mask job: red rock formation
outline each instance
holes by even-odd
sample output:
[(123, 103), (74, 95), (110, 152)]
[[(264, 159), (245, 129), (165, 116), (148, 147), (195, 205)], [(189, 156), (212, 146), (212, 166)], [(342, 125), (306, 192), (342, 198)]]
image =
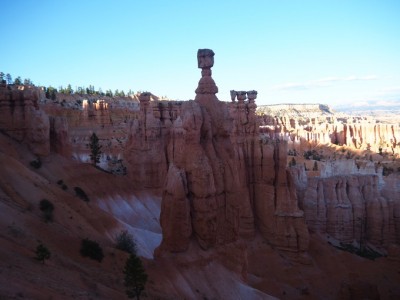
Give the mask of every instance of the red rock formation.
[(54, 152), (62, 155), (68, 157), (71, 155), (71, 146), (69, 138), (69, 133), (68, 122), (67, 118), (63, 117), (55, 116), (57, 117), (50, 117), (50, 138), (51, 150)]
[(326, 233), (338, 240), (345, 243), (350, 243), (354, 240), (363, 243), (368, 242), (377, 246), (382, 246), (386, 247), (393, 243), (400, 242), (396, 234), (395, 220), (399, 218), (398, 212), (395, 211), (396, 201), (382, 197), (378, 189), (378, 177), (373, 175), (352, 176), (337, 176), (326, 178), (308, 178), (308, 182), (304, 190), (299, 192), (300, 198), (300, 204), (304, 211), (308, 227), (311, 231)]
[[(247, 92), (237, 92), (238, 103), (234, 101), (230, 104), (219, 101), (215, 95), (218, 90), (211, 76), (214, 52), (204, 49), (198, 52), (199, 66), (202, 70), (202, 77), (199, 82), (195, 100), (182, 103), (179, 117), (174, 120), (170, 131), (167, 152), (168, 170), (162, 205), (161, 222), (163, 233), (163, 241), (157, 253), (165, 251), (181, 251), (186, 250), (193, 235), (201, 247), (206, 249), (220, 245), (225, 245), (243, 238), (253, 238), (257, 227), (265, 238), (277, 247), (288, 250), (303, 251), (308, 247), (308, 233), (304, 220), (302, 211), (298, 209), (295, 188), (286, 169), (286, 144), (268, 140), (260, 141), (254, 103), (256, 92), (248, 92), (249, 101), (245, 101)], [(148, 117), (135, 127), (142, 131), (141, 142), (150, 144), (146, 132), (161, 127), (160, 123), (148, 122), (153, 116), (143, 113)], [(157, 143), (153, 141), (149, 150), (152, 151)], [(142, 101), (144, 111), (148, 103)], [(162, 147), (157, 150), (162, 153)]]
[(263, 132), (274, 138), (284, 138), (294, 142), (300, 143), (304, 141), (307, 143), (312, 142), (323, 144), (329, 144), (346, 145), (355, 149), (368, 149), (378, 152), (379, 148), (390, 153), (396, 154), (400, 154), (400, 125), (381, 123), (370, 117), (355, 117), (347, 115), (333, 113), (328, 107), (317, 104), (309, 104), (305, 105), (299, 104), (283, 104), (279, 105), (263, 106), (258, 109), (261, 127)]
[(35, 88), (25, 88), (25, 86), (16, 87), (4, 85), (0, 87), (0, 130), (16, 140), (28, 145), (32, 152), (37, 155), (42, 156), (48, 155), (50, 151), (49, 134), (49, 121), (48, 116), (38, 107), (39, 91)]

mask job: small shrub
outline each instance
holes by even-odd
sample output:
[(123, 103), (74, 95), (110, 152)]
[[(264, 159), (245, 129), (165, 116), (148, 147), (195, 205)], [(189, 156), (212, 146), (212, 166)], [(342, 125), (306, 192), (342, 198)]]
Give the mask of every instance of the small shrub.
[(136, 245), (134, 241), (133, 236), (126, 230), (122, 230), (116, 237), (116, 248), (131, 254), (136, 254)]
[(85, 192), (84, 191), (84, 190), (79, 187), (74, 187), (75, 192), (77, 197), (78, 197), (87, 202), (89, 202), (90, 199), (89, 198)]
[(308, 150), (310, 151), (306, 151), (303, 155), (305, 159), (309, 160), (311, 159), (319, 161), (320, 161), (322, 157), (323, 159), (322, 155), (318, 154), (319, 153), (315, 150)]
[(104, 256), (103, 251), (99, 244), (95, 241), (90, 240), (87, 238), (82, 240), (81, 245), (80, 254), (85, 257), (88, 257), (99, 262), (101, 262)]
[(62, 185), (63, 184), (63, 180), (61, 179), (57, 181), (58, 186), (59, 185)]
[(390, 167), (388, 167), (384, 165), (383, 168), (382, 174), (383, 176), (387, 176), (393, 173), (394, 171), (394, 169)]
[(37, 158), (37, 159), (30, 162), (30, 164), (33, 168), (38, 169), (40, 168), (42, 164), (40, 158)]
[(39, 204), (39, 207), (42, 212), (43, 212), (43, 216), (46, 222), (49, 222), (53, 220), (53, 216), (54, 206), (50, 201), (46, 199), (42, 199)]
[(68, 188), (69, 187), (65, 184), (61, 184), (63, 185), (61, 186), (63, 190), (67, 190)]
[(50, 258), (51, 256), (51, 254), (47, 247), (42, 244), (39, 244), (36, 249), (35, 254), (36, 252), (36, 259), (44, 264), (45, 260)]
[(296, 166), (297, 163), (294, 157), (292, 157), (291, 161), (289, 163), (289, 167), (293, 167)]

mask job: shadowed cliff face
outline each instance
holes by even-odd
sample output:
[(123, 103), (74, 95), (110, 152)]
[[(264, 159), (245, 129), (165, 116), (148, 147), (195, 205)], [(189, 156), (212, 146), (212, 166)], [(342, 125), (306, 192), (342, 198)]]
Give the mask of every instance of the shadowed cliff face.
[(380, 246), (387, 247), (400, 241), (399, 231), (399, 204), (394, 194), (386, 193), (384, 198), (378, 189), (378, 177), (375, 175), (359, 175), (337, 176), (325, 178), (307, 178), (300, 174), (305, 171), (300, 168), (296, 168), (291, 171), (298, 180), (297, 183), (300, 205), (304, 211), (308, 227), (312, 231), (317, 232), (326, 233), (343, 243), (351, 243), (355, 240), (364, 244), (368, 242), (376, 246)]
[(21, 90), (15, 87), (11, 88), (4, 86), (0, 86), (0, 130), (19, 142), (26, 143), (34, 154), (42, 156), (48, 155), (50, 151), (49, 136), (49, 121), (48, 116), (38, 107), (39, 91), (36, 89), (25, 89), (25, 87), (21, 87)]

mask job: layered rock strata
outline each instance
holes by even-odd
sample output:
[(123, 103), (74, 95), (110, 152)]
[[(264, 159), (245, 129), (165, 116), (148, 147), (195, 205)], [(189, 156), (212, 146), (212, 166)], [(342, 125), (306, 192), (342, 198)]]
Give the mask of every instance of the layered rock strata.
[(44, 156), (48, 155), (50, 151), (49, 128), (50, 128), (49, 119), (45, 112), (40, 109), (38, 103), (39, 97), (39, 93), (38, 89), (32, 88), (27, 88), (24, 86), (7, 86), (3, 83), (0, 87), (0, 130), (14, 139), (27, 145), (35, 155)]
[(351, 243), (355, 241), (362, 244), (370, 243), (376, 246), (388, 247), (392, 244), (400, 242), (400, 229), (398, 221), (400, 217), (400, 202), (393, 197), (384, 197), (378, 189), (378, 175), (350, 175), (334, 176), (326, 178), (315, 177), (307, 178), (304, 174), (304, 169), (300, 167), (291, 169), (298, 191), (299, 203), (304, 212), (308, 227), (311, 231), (325, 233), (344, 243)]
[(317, 104), (299, 105), (291, 104), (276, 105), (264, 106), (258, 109), (259, 118), (260, 118), (261, 131), (273, 138), (278, 138), (285, 139), (295, 144), (304, 143), (311, 143), (345, 145), (355, 149), (370, 150), (377, 152), (381, 149), (381, 151), (396, 154), (400, 154), (400, 124), (394, 124), (381, 123), (370, 117), (349, 116), (342, 114), (335, 114), (328, 106)]
[(199, 82), (194, 101), (177, 102), (166, 105), (150, 101), (147, 94), (141, 95), (141, 115), (132, 124), (130, 141), (126, 154), (133, 169), (138, 173), (137, 180), (141, 180), (144, 186), (162, 187), (163, 196), (160, 220), (163, 232), (163, 241), (156, 253), (185, 251), (194, 238), (202, 248), (206, 249), (253, 237), (257, 229), (267, 241), (275, 246), (283, 249), (295, 251), (306, 251), (308, 244), (308, 233), (302, 211), (298, 208), (295, 188), (286, 167), (287, 143), (260, 138), (256, 116), (255, 91), (243, 92), (232, 91), (232, 103), (220, 102), (216, 96), (218, 89), (211, 75), (214, 53), (208, 49), (201, 49), (198, 53), (198, 67), (202, 69), (202, 76)]

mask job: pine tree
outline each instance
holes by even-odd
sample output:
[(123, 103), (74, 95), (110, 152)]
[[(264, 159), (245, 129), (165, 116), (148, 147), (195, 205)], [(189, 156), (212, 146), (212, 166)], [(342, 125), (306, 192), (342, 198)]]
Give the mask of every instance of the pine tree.
[(20, 76), (19, 76), (14, 80), (14, 84), (17, 85), (21, 85), (22, 84), (22, 80)]
[(8, 73), (7, 72), (6, 77), (7, 84), (12, 84), (12, 78), (10, 74)]
[(48, 99), (50, 99), (50, 92), (49, 88), (45, 88), (45, 97)]
[(133, 254), (131, 254), (126, 262), (125, 267), (123, 272), (125, 275), (124, 280), (124, 284), (126, 288), (126, 293), (129, 298), (135, 298), (139, 300), (142, 292), (145, 288), (145, 285), (147, 281), (148, 276), (145, 272), (143, 265), (139, 257)]
[(25, 78), (24, 81), (24, 85), (33, 85), (32, 81), (28, 78)]
[(51, 92), (51, 98), (53, 101), (56, 100), (56, 92), (57, 90), (56, 89), (52, 89)]
[(50, 258), (51, 256), (51, 254), (47, 247), (42, 244), (39, 244), (36, 249), (35, 254), (36, 252), (36, 259), (40, 261), (44, 264), (45, 260)]
[(100, 156), (102, 152), (101, 151), (102, 146), (100, 145), (99, 144), (99, 140), (96, 134), (95, 135), (94, 131), (90, 138), (90, 142), (89, 145), (91, 152), (90, 156), (91, 160), (96, 167), (96, 164), (100, 162)]
[(111, 90), (107, 90), (106, 92), (106, 96), (111, 97), (113, 97), (113, 92)]
[(0, 81), (1, 83), (4, 79), (4, 75), (5, 76), (4, 72), (0, 72)]
[(73, 94), (73, 90), (72, 89), (71, 84), (68, 84), (67, 88), (66, 89), (66, 94), (70, 94), (69, 95)]

